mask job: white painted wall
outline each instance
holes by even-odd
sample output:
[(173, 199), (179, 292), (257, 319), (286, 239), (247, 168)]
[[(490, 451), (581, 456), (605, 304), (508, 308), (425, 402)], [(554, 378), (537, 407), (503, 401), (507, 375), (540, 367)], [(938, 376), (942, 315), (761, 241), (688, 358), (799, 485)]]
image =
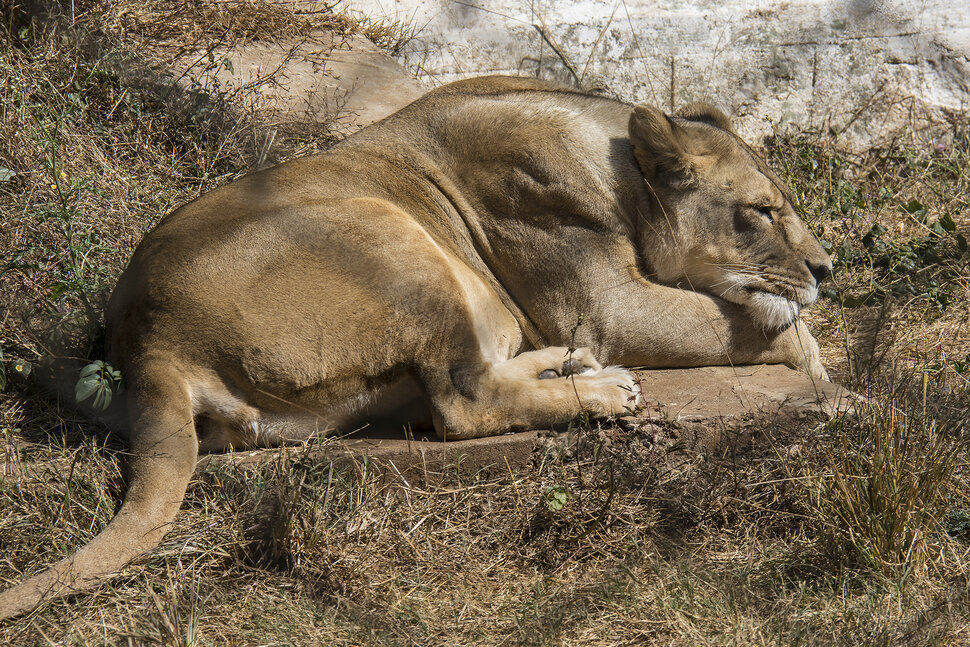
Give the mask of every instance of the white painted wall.
[(402, 57), (408, 67), (431, 86), (482, 73), (514, 73), (554, 78), (607, 88), (622, 99), (676, 107), (690, 100), (709, 100), (736, 116), (744, 135), (755, 137), (790, 124), (837, 129), (856, 144), (867, 145), (924, 125), (924, 118), (942, 119), (970, 109), (970, 4), (967, 0), (664, 0), (345, 0), (345, 5), (370, 16), (409, 21), (421, 31)]

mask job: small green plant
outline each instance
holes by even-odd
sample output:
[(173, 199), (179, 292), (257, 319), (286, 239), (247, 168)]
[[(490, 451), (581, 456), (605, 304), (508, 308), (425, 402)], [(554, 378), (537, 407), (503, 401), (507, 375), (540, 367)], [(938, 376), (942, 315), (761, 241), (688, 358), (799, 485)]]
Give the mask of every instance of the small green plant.
[(93, 227), (84, 225), (78, 206), (84, 193), (97, 193), (87, 178), (70, 180), (65, 172), (59, 168), (56, 153), (58, 133), (56, 121), (53, 130), (49, 131), (40, 126), (40, 134), (49, 141), (49, 147), (44, 159), (44, 164), (52, 180), (51, 188), (56, 192), (56, 202), (37, 213), (41, 222), (50, 220), (55, 224), (62, 238), (62, 247), (67, 253), (52, 273), (51, 298), (56, 301), (69, 294), (77, 298), (82, 303), (90, 324), (99, 320), (98, 308), (95, 303), (95, 294), (103, 288), (106, 273), (94, 260), (100, 255), (113, 251), (102, 239)]
[(970, 390), (970, 354), (968, 354), (961, 360), (956, 360), (952, 362), (952, 368), (958, 379), (958, 383), (960, 383), (964, 389)]
[[(22, 378), (28, 377), (31, 373), (33, 368), (30, 363), (21, 359), (13, 359), (9, 361), (9, 368), (14, 376), (18, 376)], [(7, 364), (2, 349), (0, 349), (0, 391), (4, 390), (8, 383)]]
[(101, 360), (97, 360), (81, 369), (75, 388), (75, 396), (76, 402), (81, 403), (87, 400), (93, 396), (92, 406), (97, 409), (106, 410), (109, 406), (112, 400), (113, 393), (122, 393), (124, 387), (121, 372)]
[(951, 510), (944, 523), (944, 529), (948, 535), (952, 537), (963, 538), (965, 539), (970, 538), (970, 510), (964, 509)]
[(566, 505), (571, 497), (569, 490), (563, 484), (549, 485), (543, 492), (543, 501), (550, 512), (557, 512), (563, 509)]
[(845, 301), (847, 306), (860, 305), (873, 298), (880, 300), (889, 294), (911, 297), (921, 295), (942, 312), (951, 304), (952, 297), (949, 287), (959, 275), (958, 269), (968, 250), (967, 238), (958, 230), (952, 216), (946, 212), (933, 222), (929, 221), (926, 208), (919, 200), (911, 199), (901, 207), (921, 228), (921, 235), (901, 239), (889, 237), (887, 227), (876, 221), (861, 239), (861, 248), (852, 249), (840, 248), (837, 257), (848, 267), (859, 265), (871, 267), (877, 278), (867, 298), (850, 298)]
[(35, 206), (25, 214), (24, 219), (32, 224), (29, 238), (7, 256), (1, 270), (18, 271), (30, 276), (42, 277), (45, 290), (44, 309), (58, 321), (62, 334), (91, 330), (98, 324), (110, 273), (101, 259), (116, 251), (107, 244), (95, 224), (82, 214), (82, 204), (90, 197), (96, 197), (98, 192), (87, 177), (70, 179), (59, 163), (57, 155), (59, 124), (63, 114), (49, 127), (38, 117), (35, 133), (39, 145), (44, 146), (43, 163), (49, 181), (46, 189), (53, 194), (53, 200)]
[(18, 375), (23, 378), (28, 377), (32, 371), (32, 365), (28, 362), (19, 359), (13, 361), (11, 366), (14, 374)]

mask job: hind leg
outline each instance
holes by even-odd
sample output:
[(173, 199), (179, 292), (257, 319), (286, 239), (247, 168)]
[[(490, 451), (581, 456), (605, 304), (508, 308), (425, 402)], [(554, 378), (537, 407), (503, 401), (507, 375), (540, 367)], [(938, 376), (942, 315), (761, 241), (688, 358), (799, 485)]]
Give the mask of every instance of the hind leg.
[[(628, 371), (614, 367), (602, 368), (587, 349), (578, 349), (571, 353), (565, 347), (551, 347), (521, 354), (509, 360), (491, 363), (480, 357), (465, 357), (452, 363), (448, 370), (434, 369), (425, 371), (424, 380), (431, 402), (435, 428), (439, 436), (448, 439), (463, 439), (487, 436), (514, 430), (532, 429), (568, 421), (585, 411), (599, 417), (623, 414), (637, 396), (633, 376)], [(557, 373), (572, 372), (567, 379), (544, 379), (539, 376), (552, 370)], [(570, 360), (579, 360), (579, 368), (570, 364)]]

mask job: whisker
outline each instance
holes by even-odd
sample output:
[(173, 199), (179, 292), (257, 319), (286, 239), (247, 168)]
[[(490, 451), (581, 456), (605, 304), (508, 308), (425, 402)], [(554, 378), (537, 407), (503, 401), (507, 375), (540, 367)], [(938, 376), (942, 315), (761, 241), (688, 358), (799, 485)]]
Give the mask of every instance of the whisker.
[(710, 288), (716, 288), (724, 284), (729, 284), (729, 287), (742, 287), (742, 282), (735, 279), (723, 279), (712, 284)]
[(730, 267), (753, 268), (763, 268), (764, 265), (747, 262), (717, 262), (713, 263), (709, 263), (709, 264), (721, 267), (730, 268)]

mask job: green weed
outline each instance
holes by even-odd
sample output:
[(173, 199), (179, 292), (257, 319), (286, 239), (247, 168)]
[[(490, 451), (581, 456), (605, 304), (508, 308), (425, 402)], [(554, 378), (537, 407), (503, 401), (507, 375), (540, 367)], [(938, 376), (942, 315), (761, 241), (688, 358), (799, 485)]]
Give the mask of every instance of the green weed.
[(80, 211), (87, 193), (98, 194), (88, 178), (69, 178), (66, 172), (60, 168), (56, 156), (59, 119), (50, 130), (44, 125), (38, 122), (37, 133), (38, 142), (44, 149), (43, 163), (55, 201), (38, 205), (23, 217), (35, 224), (33, 238), (10, 253), (2, 270), (43, 273), (47, 276), (47, 305), (50, 313), (59, 312), (58, 323), (69, 330), (75, 328), (91, 330), (100, 320), (104, 297), (111, 274), (101, 262), (102, 258), (115, 250), (107, 244), (91, 218), (86, 218)]
[[(957, 132), (956, 151), (943, 158), (939, 152), (917, 155), (875, 150), (865, 156), (851, 155), (831, 145), (802, 138), (775, 138), (769, 141), (768, 152), (794, 188), (795, 207), (807, 217), (836, 265), (835, 285), (823, 288), (820, 293), (845, 308), (878, 305), (889, 297), (922, 300), (944, 313), (966, 286), (967, 267), (970, 262), (967, 234), (958, 227), (957, 214), (966, 213), (967, 203), (952, 199), (942, 188), (956, 180), (967, 183), (970, 170), (959, 158), (970, 144), (970, 131)], [(903, 182), (891, 182), (885, 175), (892, 172), (906, 173)]]

